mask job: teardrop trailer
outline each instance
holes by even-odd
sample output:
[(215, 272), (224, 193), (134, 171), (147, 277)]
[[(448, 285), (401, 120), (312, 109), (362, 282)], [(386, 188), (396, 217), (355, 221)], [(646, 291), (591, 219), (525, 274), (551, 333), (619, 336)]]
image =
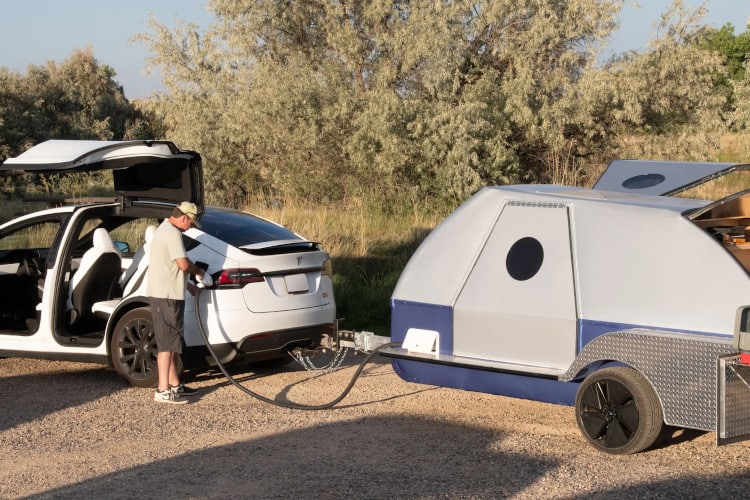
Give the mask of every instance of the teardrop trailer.
[(614, 454), (636, 453), (653, 445), (664, 425), (716, 432), (718, 445), (733, 442), (750, 433), (750, 366), (745, 365), (743, 352), (750, 347), (750, 246), (750, 189), (713, 202), (668, 196), (731, 172), (749, 170), (750, 164), (696, 163), (620, 160), (612, 162), (592, 189), (545, 185), (522, 185), (483, 188), (435, 228), (423, 242), (405, 267), (391, 298), (391, 339), (402, 344), (382, 349), (379, 353), (392, 358), (392, 367), (403, 380), (574, 406), (578, 426), (588, 442), (602, 451)]

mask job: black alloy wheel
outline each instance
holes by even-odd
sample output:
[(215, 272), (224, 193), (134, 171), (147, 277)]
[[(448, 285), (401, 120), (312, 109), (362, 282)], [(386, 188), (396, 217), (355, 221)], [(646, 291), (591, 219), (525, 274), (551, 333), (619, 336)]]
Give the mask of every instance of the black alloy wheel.
[(143, 307), (126, 312), (118, 322), (112, 336), (110, 346), (110, 354), (113, 365), (118, 374), (130, 384), (137, 387), (155, 387), (158, 381), (158, 376), (156, 360), (157, 356), (157, 348), (154, 334), (152, 317), (148, 307)]
[(663, 413), (659, 399), (648, 381), (633, 368), (619, 366), (596, 371), (584, 380), (578, 390), (575, 407), (578, 426), (585, 437), (592, 445), (601, 451), (612, 454), (630, 454), (642, 451), (651, 446), (659, 435), (663, 426)]

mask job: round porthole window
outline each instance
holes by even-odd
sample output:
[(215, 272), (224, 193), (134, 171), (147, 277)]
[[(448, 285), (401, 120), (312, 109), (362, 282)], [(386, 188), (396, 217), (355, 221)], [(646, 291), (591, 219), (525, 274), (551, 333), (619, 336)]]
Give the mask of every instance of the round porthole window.
[(627, 189), (643, 189), (658, 185), (665, 181), (664, 175), (660, 174), (655, 174), (643, 174), (631, 177), (622, 182), (622, 186)]
[(515, 242), (509, 249), (506, 259), (506, 268), (510, 276), (514, 279), (520, 281), (524, 281), (529, 279), (537, 273), (541, 267), (544, 259), (544, 253), (542, 245), (537, 239), (530, 237), (524, 237)]

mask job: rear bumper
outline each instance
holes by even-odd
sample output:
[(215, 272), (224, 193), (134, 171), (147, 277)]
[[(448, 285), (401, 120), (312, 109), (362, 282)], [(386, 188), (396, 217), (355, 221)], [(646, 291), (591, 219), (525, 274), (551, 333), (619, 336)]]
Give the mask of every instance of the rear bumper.
[(332, 335), (334, 330), (334, 325), (330, 323), (329, 324), (317, 325), (310, 327), (299, 328), (280, 331), (255, 334), (247, 337), (238, 344), (238, 350), (246, 356), (261, 356), (265, 353), (270, 353), (274, 355), (279, 353), (288, 351), (297, 347), (309, 348), (313, 348), (320, 344), (321, 339), (324, 334)]
[[(226, 363), (238, 360), (249, 362), (257, 362), (276, 358), (297, 347), (312, 349), (319, 345), (324, 335), (332, 335), (334, 331), (334, 325), (330, 323), (278, 331), (257, 333), (246, 337), (236, 343), (212, 344), (212, 348), (221, 362)], [(184, 364), (189, 368), (215, 365), (213, 358), (205, 345), (186, 347), (182, 356)]]

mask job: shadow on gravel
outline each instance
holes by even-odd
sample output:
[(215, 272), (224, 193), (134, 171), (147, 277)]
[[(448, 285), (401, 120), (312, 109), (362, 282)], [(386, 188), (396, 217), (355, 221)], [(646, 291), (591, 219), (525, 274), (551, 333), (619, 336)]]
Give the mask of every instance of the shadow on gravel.
[[(2, 377), (0, 385), (0, 401), (6, 402), (3, 406), (3, 414), (0, 420), (0, 431), (40, 419), (57, 411), (78, 406), (127, 389), (127, 384), (110, 369), (96, 365), (87, 365), (84, 369), (73, 371), (68, 368), (59, 372)], [(50, 399), (51, 394), (58, 395)]]
[[(536, 483), (566, 464), (553, 459), (540, 459), (525, 454), (493, 451), (493, 446), (504, 434), (495, 431), (420, 418), (387, 416), (362, 418), (358, 420), (319, 426), (184, 454), (174, 459), (158, 461), (38, 494), (33, 498), (124, 498), (153, 497), (186, 498), (352, 498), (363, 499), (396, 498), (502, 498), (529, 495)], [(594, 492), (593, 497), (610, 498), (673, 498), (676, 491), (692, 492), (694, 496), (745, 497), (750, 480), (744, 473), (724, 476), (686, 477), (657, 481), (644, 477), (642, 485), (626, 487), (612, 486), (613, 477), (601, 478), (610, 485)], [(623, 458), (602, 455), (601, 460), (610, 460), (622, 464)], [(461, 435), (458, 440), (446, 437)]]
[[(542, 460), (519, 454), (493, 452), (490, 446), (501, 436), (499, 432), (419, 418), (385, 416), (319, 426), (185, 454), (173, 459), (155, 462), (42, 493), (34, 498), (155, 497), (188, 498), (345, 498), (468, 497), (491, 498), (513, 496), (559, 465), (555, 460)], [(458, 433), (463, 437), (458, 441), (445, 438)], [(430, 461), (422, 458), (427, 454), (431, 456)]]
[[(339, 396), (343, 396), (342, 401), (346, 401), (346, 396), (343, 392), (348, 383), (352, 383), (356, 371), (351, 371), (351, 378), (341, 385), (341, 391), (327, 400), (314, 403), (302, 402), (288, 397), (294, 388), (308, 384), (315, 379), (326, 377), (330, 373), (320, 373), (308, 372), (309, 377), (300, 380), (275, 389), (272, 394), (266, 392), (257, 394), (274, 401), (281, 406), (287, 404), (307, 406), (307, 405), (320, 406), (330, 403)], [(245, 365), (229, 365), (225, 367), (230, 376), (239, 384), (249, 391), (254, 392), (251, 382), (275, 375), (284, 372), (305, 370), (293, 361), (285, 366), (261, 369)], [(232, 384), (217, 367), (203, 371), (186, 372), (181, 376), (184, 383), (211, 381), (220, 381), (221, 383), (201, 388), (201, 398), (213, 391)], [(369, 405), (381, 402), (394, 400), (425, 392), (438, 390), (438, 387), (430, 386), (424, 388), (379, 399), (373, 399), (360, 403), (345, 404), (340, 401), (332, 407), (336, 409), (343, 409)], [(380, 365), (390, 365), (390, 361), (375, 357), (360, 372), (349, 389), (353, 389), (357, 384), (356, 380), (374, 377), (385, 377), (391, 374), (386, 372), (376, 372)], [(364, 360), (364, 356), (354, 357), (354, 361), (346, 360), (341, 364), (339, 368), (349, 368), (357, 366)]]

